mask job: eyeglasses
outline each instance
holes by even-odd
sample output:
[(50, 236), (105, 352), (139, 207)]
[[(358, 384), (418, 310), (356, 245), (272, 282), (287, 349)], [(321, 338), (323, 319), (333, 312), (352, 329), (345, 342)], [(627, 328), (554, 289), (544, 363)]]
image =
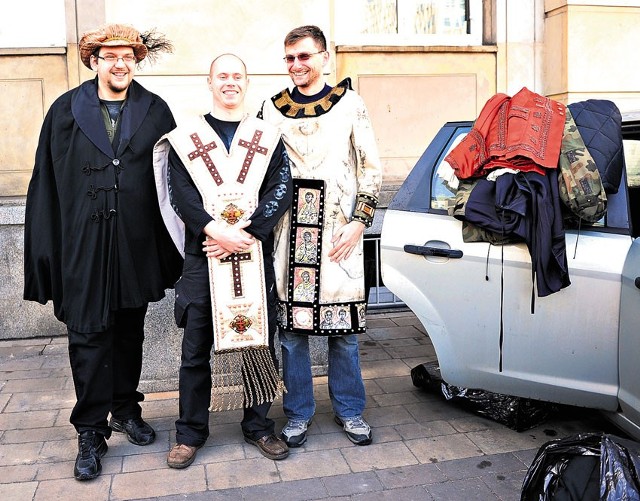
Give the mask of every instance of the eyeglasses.
[(116, 56), (111, 54), (104, 56), (95, 56), (99, 59), (101, 59), (110, 64), (116, 64), (118, 60), (121, 60), (125, 63), (132, 63), (136, 61), (136, 58), (134, 54), (127, 54), (121, 57)]
[(311, 53), (302, 53), (295, 55), (287, 55), (282, 58), (288, 63), (292, 63), (294, 62), (296, 58), (301, 62), (303, 62), (307, 61), (314, 55), (322, 53), (327, 51), (317, 51), (319, 52)]

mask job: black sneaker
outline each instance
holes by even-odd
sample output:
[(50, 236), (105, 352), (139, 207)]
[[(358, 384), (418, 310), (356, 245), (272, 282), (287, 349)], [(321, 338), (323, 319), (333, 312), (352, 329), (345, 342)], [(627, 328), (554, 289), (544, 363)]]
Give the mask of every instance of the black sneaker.
[(288, 420), (287, 424), (283, 428), (281, 434), (282, 438), (289, 448), (294, 448), (299, 447), (305, 443), (306, 439), (307, 428), (311, 424), (311, 420), (308, 421), (304, 420)]
[(111, 417), (109, 424), (113, 431), (126, 433), (128, 441), (136, 445), (143, 446), (151, 444), (155, 439), (156, 435), (152, 427), (141, 418), (136, 418), (121, 420)]
[(350, 441), (357, 445), (369, 445), (372, 441), (372, 434), (371, 429), (367, 422), (360, 416), (351, 417), (342, 419), (335, 415), (335, 422), (342, 427)]
[(108, 447), (103, 435), (93, 431), (84, 431), (78, 435), (78, 447), (79, 451), (75, 461), (74, 472), (75, 479), (80, 481), (89, 480), (97, 477), (101, 472), (102, 468), (100, 458), (106, 454)]

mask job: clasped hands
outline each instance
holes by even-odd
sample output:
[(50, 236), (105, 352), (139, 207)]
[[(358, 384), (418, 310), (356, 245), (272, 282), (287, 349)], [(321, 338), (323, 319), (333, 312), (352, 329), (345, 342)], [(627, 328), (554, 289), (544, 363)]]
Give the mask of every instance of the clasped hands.
[[(213, 220), (205, 226), (204, 232), (207, 236), (204, 242), (203, 249), (207, 257), (213, 257), (219, 259), (224, 259), (232, 254), (245, 251), (255, 243), (255, 238), (244, 230), (252, 222), (248, 220), (243, 220), (232, 226), (219, 224)], [(360, 240), (365, 228), (364, 224), (358, 221), (352, 221), (338, 229), (332, 240), (333, 246), (328, 255), (331, 261), (338, 262), (349, 257)]]
[(244, 230), (251, 224), (251, 220), (243, 220), (231, 226), (224, 224), (220, 224), (215, 221), (208, 223), (203, 230), (207, 237), (203, 244), (203, 251), (207, 257), (213, 257), (219, 259), (223, 259), (235, 253), (246, 251), (249, 247), (255, 243), (255, 238)]

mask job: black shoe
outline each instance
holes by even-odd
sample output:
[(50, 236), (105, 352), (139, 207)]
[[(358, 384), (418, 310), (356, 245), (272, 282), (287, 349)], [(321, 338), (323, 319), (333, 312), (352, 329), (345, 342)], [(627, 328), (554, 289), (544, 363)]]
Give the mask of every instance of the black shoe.
[(155, 432), (152, 427), (141, 418), (136, 418), (121, 420), (111, 417), (109, 424), (113, 431), (126, 433), (128, 441), (136, 445), (143, 446), (151, 444), (155, 439)]
[(74, 475), (75, 479), (81, 481), (96, 478), (100, 473), (102, 469), (100, 458), (106, 454), (108, 447), (103, 435), (93, 431), (84, 431), (78, 435), (78, 447), (79, 451), (75, 462), (74, 471)]

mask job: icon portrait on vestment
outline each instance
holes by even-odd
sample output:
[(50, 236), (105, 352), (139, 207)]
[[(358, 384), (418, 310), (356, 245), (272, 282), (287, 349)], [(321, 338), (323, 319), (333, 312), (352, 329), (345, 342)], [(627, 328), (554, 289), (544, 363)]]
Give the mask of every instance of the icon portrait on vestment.
[(315, 286), (316, 270), (312, 268), (296, 268), (294, 272), (294, 276), (293, 301), (300, 302), (313, 302), (315, 294)]
[(357, 306), (358, 320), (358, 324), (360, 328), (362, 328), (366, 327), (366, 304), (358, 304)]
[(300, 195), (298, 202), (297, 211), (297, 222), (305, 224), (318, 224), (319, 218), (320, 201), (319, 198), (319, 190), (309, 189), (304, 189), (299, 191)]
[(334, 323), (334, 328), (339, 329), (351, 329), (351, 319), (349, 313), (349, 307), (336, 307), (337, 313), (337, 317)]
[(321, 307), (320, 316), (320, 328), (323, 330), (328, 330), (333, 329), (334, 323), (334, 317), (333, 308), (329, 307)]
[(313, 308), (299, 307), (292, 307), (293, 324), (293, 328), (306, 329), (313, 329)]
[(296, 263), (307, 264), (316, 264), (318, 260), (318, 248), (317, 244), (318, 238), (318, 229), (302, 227), (296, 230), (295, 256), (294, 256)]

